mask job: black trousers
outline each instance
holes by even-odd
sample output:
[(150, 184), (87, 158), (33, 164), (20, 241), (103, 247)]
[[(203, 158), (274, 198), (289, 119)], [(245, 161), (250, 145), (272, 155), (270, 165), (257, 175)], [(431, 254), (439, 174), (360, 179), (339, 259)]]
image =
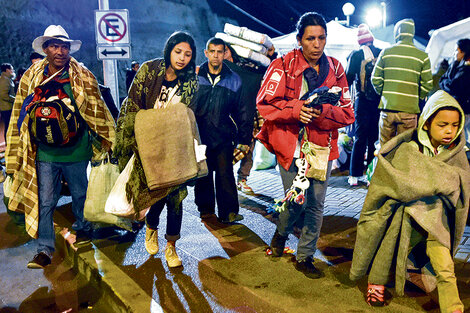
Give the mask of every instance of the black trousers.
[(5, 145), (7, 144), (6, 140), (6, 136), (8, 127), (9, 127), (12, 110), (7, 110), (9, 111), (1, 111), (1, 119), (3, 120), (4, 124), (4, 133)]
[[(207, 176), (198, 179), (195, 184), (195, 202), (201, 214), (211, 213), (215, 213), (215, 205), (217, 201), (218, 213), (219, 219), (227, 219), (230, 212), (239, 213), (239, 203), (232, 162), (233, 158), (233, 148), (230, 144), (226, 146), (220, 146), (206, 151), (207, 163), (209, 172)], [(214, 184), (214, 172), (215, 174), (215, 187)]]
[(356, 130), (355, 135), (355, 139), (352, 152), (350, 164), (350, 176), (354, 176), (359, 177), (363, 175), (364, 167), (364, 156), (367, 149), (367, 154), (366, 161), (368, 165), (374, 157), (374, 151), (375, 149), (374, 144), (378, 138), (378, 125), (380, 112), (379, 111), (377, 102), (367, 100), (364, 96), (359, 96), (355, 102), (355, 116), (356, 120), (354, 125)]

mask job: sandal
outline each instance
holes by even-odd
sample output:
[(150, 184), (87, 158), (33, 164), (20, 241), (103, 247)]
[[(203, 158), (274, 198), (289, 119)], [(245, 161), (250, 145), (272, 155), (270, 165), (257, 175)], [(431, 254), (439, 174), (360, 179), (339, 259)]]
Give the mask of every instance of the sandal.
[(385, 305), (385, 299), (384, 295), (385, 287), (384, 285), (380, 285), (370, 284), (369, 282), (366, 297), (366, 302), (371, 306), (375, 306), (380, 307)]

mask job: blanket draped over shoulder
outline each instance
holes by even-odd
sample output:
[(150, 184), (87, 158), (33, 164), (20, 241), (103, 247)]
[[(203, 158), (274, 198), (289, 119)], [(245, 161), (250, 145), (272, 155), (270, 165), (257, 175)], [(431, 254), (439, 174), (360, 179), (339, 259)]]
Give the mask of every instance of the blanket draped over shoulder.
[(378, 157), (378, 161), (357, 227), (357, 235), (350, 274), (351, 280), (357, 280), (366, 274), (371, 263), (388, 272), (393, 258), (396, 258), (395, 278), (396, 290), (399, 295), (403, 295), (404, 289), (407, 259), (413, 220), (428, 233), (449, 249), (454, 256), (462, 237), (468, 212), (470, 193), (470, 170), (464, 150), (465, 141), (464, 134), (460, 135), (457, 146), (432, 157), (427, 156), (420, 152), (412, 138), (416, 138), (416, 131), (408, 131), (394, 138), (385, 144)]
[[(129, 94), (122, 105), (117, 125), (116, 144), (114, 151), (114, 155), (118, 160), (121, 172), (133, 154), (135, 154), (135, 163), (126, 187), (127, 200), (132, 201), (136, 213), (149, 207), (156, 202), (171, 193), (175, 195), (171, 197), (171, 201), (175, 201), (173, 208), (177, 208), (179, 204), (186, 196), (187, 192), (186, 188), (173, 187), (150, 191), (147, 186), (146, 179), (138, 152), (134, 129), (135, 123), (135, 118), (139, 110), (153, 108), (160, 93), (163, 81), (165, 77), (165, 64), (163, 59), (155, 59), (143, 63), (136, 75), (129, 90)], [(181, 103), (189, 105), (197, 89), (197, 81), (195, 77), (180, 86)], [(175, 192), (179, 188), (179, 193)]]
[[(30, 236), (37, 239), (38, 219), (38, 188), (35, 162), (37, 146), (32, 143), (28, 127), (29, 118), (27, 114), (18, 131), (18, 119), (22, 105), (26, 97), (34, 92), (34, 88), (44, 80), (44, 69), (48, 63), (47, 58), (32, 65), (22, 77), (13, 107), (10, 126), (7, 133), (7, 146), (5, 156), (7, 174), (13, 174), (12, 188), (8, 209), (25, 213), (26, 230)], [(97, 81), (93, 74), (86, 68), (82, 66), (72, 57), (69, 63), (69, 76), (74, 99), (81, 115), (84, 119), (92, 132), (114, 144), (115, 137), (114, 121), (109, 111), (103, 101), (100, 94)], [(100, 145), (93, 144), (93, 156), (100, 154)]]

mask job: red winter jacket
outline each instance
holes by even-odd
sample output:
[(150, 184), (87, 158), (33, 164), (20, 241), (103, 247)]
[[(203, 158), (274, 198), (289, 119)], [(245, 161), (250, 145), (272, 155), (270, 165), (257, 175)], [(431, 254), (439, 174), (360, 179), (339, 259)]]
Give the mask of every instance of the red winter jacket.
[[(300, 113), (304, 100), (299, 100), (302, 86), (303, 71), (310, 67), (302, 54), (301, 50), (295, 49), (283, 57), (272, 62), (266, 73), (257, 97), (257, 107), (260, 113), (266, 121), (257, 137), (266, 147), (270, 151), (276, 155), (281, 166), (287, 170), (292, 163), (301, 124), (299, 119)], [(337, 129), (344, 127), (354, 122), (354, 112), (350, 97), (348, 83), (342, 65), (335, 59), (328, 56), (329, 71), (327, 77), (321, 86), (339, 86), (343, 90), (339, 104), (322, 104), (322, 114), (306, 126), (309, 141), (321, 146), (328, 146), (329, 138), (331, 132), (331, 151), (329, 160), (333, 160), (339, 157), (337, 143), (338, 133)]]

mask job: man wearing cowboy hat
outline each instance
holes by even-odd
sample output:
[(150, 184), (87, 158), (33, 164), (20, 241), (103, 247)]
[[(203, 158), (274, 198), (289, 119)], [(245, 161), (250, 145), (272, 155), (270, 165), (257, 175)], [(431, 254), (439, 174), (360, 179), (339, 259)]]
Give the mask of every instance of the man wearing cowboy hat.
[[(91, 157), (110, 150), (115, 136), (113, 119), (101, 97), (96, 79), (91, 72), (69, 55), (79, 50), (82, 41), (70, 39), (66, 31), (59, 25), (49, 25), (42, 36), (37, 37), (33, 42), (32, 47), (38, 53), (47, 57), (35, 63), (26, 71), (21, 79), (13, 107), (11, 122), (7, 135), (6, 166), (8, 174), (12, 175), (12, 183), (9, 210), (25, 212), (26, 229), (29, 235), (38, 239), (38, 252), (28, 264), (28, 268), (43, 268), (51, 263), (51, 256), (55, 249), (55, 236), (53, 224), (53, 213), (60, 195), (61, 184), (59, 179), (63, 177), (68, 184), (72, 197), (72, 210), (76, 219), (72, 227), (77, 233), (77, 237), (88, 235), (91, 229), (90, 224), (82, 217), (88, 183), (86, 169)], [(29, 116), (19, 119), (25, 97), (34, 93), (34, 89), (47, 80), (55, 80), (58, 84), (50, 85), (63, 90), (85, 125), (85, 129), (73, 144), (60, 146), (50, 146), (32, 141), (28, 125)]]

